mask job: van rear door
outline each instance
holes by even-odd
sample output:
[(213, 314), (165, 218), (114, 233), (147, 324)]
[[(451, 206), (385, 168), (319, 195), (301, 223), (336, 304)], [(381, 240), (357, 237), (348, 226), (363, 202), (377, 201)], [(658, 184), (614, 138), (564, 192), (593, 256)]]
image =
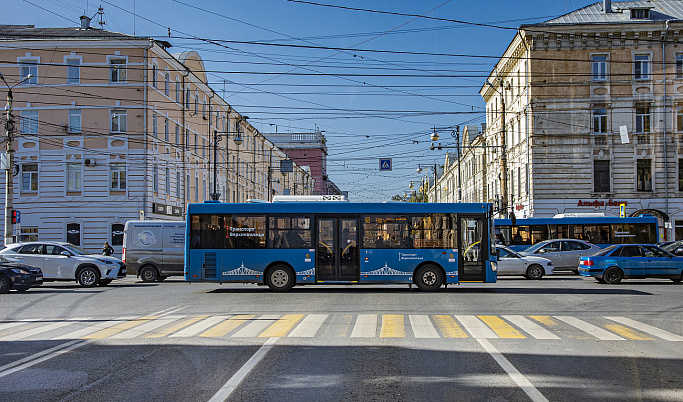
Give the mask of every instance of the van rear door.
[(163, 254), (162, 275), (183, 275), (184, 265), (185, 226), (185, 222), (170, 222), (168, 223), (164, 223), (163, 236)]

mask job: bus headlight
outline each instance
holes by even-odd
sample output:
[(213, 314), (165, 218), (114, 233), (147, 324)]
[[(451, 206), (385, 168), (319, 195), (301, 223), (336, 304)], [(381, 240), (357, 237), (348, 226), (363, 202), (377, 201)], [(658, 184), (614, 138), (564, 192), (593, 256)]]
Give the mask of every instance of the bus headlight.
[(497, 271), (497, 262), (492, 261), (490, 262), (491, 266), (491, 270), (495, 272)]

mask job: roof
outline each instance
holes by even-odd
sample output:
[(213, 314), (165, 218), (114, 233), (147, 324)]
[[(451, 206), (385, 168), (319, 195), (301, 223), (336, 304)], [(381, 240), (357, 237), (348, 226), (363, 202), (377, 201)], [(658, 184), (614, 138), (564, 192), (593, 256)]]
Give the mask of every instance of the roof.
[(100, 29), (91, 27), (87, 28), (76, 27), (56, 28), (37, 28), (33, 25), (0, 25), (0, 40), (15, 40), (38, 39), (103, 39), (126, 40), (142, 40), (149, 41), (154, 40), (162, 46), (166, 48), (171, 47), (171, 44), (165, 41), (156, 40), (152, 38), (132, 35)]
[[(638, 1), (620, 1), (611, 3), (612, 12), (608, 13), (604, 12), (604, 3), (600, 2), (592, 4), (556, 18), (537, 24), (523, 25), (522, 27), (561, 25), (582, 24), (637, 23), (661, 22), (669, 20), (683, 20), (683, 1), (679, 0), (654, 0), (646, 1), (640, 0)], [(629, 10), (634, 8), (639, 9), (650, 9), (650, 19), (632, 19)]]

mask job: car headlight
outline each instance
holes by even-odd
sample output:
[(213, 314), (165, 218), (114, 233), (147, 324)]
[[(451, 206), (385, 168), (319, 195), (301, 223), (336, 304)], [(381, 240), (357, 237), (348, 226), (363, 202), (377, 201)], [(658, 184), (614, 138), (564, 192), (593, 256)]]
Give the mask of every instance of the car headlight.
[(114, 263), (112, 261), (101, 259), (96, 259), (99, 261), (107, 265), (113, 265)]
[(12, 268), (12, 271), (18, 274), (29, 275), (30, 273), (30, 272), (24, 269), (20, 268)]
[(497, 262), (491, 261), (491, 268), (493, 272), (497, 271)]

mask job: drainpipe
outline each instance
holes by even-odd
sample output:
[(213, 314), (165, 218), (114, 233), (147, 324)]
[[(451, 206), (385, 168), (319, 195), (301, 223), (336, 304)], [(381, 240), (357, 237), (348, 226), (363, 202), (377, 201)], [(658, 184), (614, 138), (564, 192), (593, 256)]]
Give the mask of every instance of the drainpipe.
[[(663, 87), (663, 135), (664, 161), (665, 183), (665, 212), (670, 223), (669, 212), (669, 197), (668, 174), (668, 164), (667, 127), (666, 123), (667, 119), (666, 106), (667, 108), (667, 91), (665, 55), (665, 50), (666, 38), (668, 33), (670, 21), (668, 19), (665, 23), (665, 27), (664, 40), (662, 40), (662, 65)], [(665, 241), (669, 239), (669, 229), (665, 226), (664, 234), (665, 232)]]

